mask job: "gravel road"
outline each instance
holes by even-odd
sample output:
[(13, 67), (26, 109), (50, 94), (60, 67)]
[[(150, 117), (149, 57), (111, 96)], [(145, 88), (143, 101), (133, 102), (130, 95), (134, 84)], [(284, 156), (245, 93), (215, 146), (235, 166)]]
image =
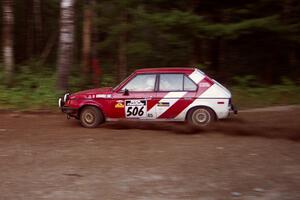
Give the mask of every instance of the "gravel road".
[(4, 112), (0, 113), (0, 200), (32, 200), (36, 199), (59, 200), (87, 200), (91, 199), (142, 200), (182, 199), (217, 200), (239, 199), (250, 200), (296, 200), (300, 198), (300, 109), (294, 106), (292, 109), (255, 111), (242, 113), (235, 117), (225, 121), (221, 121), (208, 128), (202, 129), (195, 129), (184, 124), (176, 123), (143, 123), (129, 122), (109, 123), (94, 129), (83, 129), (76, 120), (67, 120), (63, 114), (39, 114)]

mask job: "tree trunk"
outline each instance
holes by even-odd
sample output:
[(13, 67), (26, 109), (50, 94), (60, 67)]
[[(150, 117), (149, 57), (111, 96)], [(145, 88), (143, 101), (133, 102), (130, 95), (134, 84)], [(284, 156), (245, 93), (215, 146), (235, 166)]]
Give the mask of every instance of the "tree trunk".
[(212, 39), (211, 42), (211, 56), (210, 61), (211, 59), (211, 68), (216, 75), (218, 74), (220, 65), (220, 47), (221, 41), (220, 43), (221, 38), (219, 37)]
[(85, 79), (89, 79), (90, 68), (91, 50), (91, 43), (92, 25), (92, 9), (91, 5), (89, 1), (85, 1), (84, 9), (83, 14), (83, 39), (82, 44), (83, 42), (82, 57), (82, 62), (83, 72)]
[(40, 58), (40, 62), (41, 64), (45, 63), (51, 52), (55, 45), (57, 41), (58, 35), (59, 35), (57, 31), (54, 31), (50, 36), (44, 48), (41, 53)]
[[(211, 66), (213, 69), (216, 77), (224, 82), (225, 82), (228, 77), (228, 70), (226, 67), (226, 44), (227, 42), (225, 37), (219, 36), (220, 37), (216, 37), (212, 42), (212, 55)], [(217, 23), (226, 23), (230, 21), (230, 16), (228, 13), (224, 12), (219, 12), (221, 13), (216, 13), (214, 16), (214, 21)]]
[(190, 60), (189, 65), (193, 67), (197, 67), (197, 64), (201, 64), (199, 62), (200, 59), (199, 59), (201, 55), (200, 54), (201, 45), (201, 41), (197, 40), (198, 39), (193, 39), (193, 43), (191, 45), (192, 51)]
[[(290, 42), (289, 47), (287, 51), (287, 62), (289, 66), (290, 70), (291, 68), (294, 73), (290, 76), (296, 79), (299, 77), (300, 70), (298, 66), (297, 68), (299, 60), (297, 56), (297, 46), (294, 42)], [(293, 5), (294, 1), (292, 0), (284, 0), (283, 9), (283, 20), (285, 24), (289, 24), (290, 23), (290, 19), (293, 19), (294, 9)]]
[[(191, 50), (191, 55), (189, 65), (193, 67), (199, 67), (198, 64), (204, 64), (204, 45), (205, 39), (195, 37), (192, 39)], [(200, 5), (201, 1), (196, 0), (192, 0), (191, 3), (190, 8), (190, 12), (195, 14), (197, 15), (201, 15), (201, 13), (197, 13), (197, 7)]]
[(283, 14), (283, 19), (285, 23), (288, 23), (292, 14), (293, 14), (294, 7), (293, 6), (293, 0), (284, 0), (283, 2), (283, 6), (282, 10)]
[[(127, 42), (128, 34), (127, 30), (122, 30), (120, 33), (119, 37), (118, 62), (118, 80), (119, 82), (123, 80), (126, 77), (127, 73)], [(127, 10), (125, 7), (123, 11), (121, 11), (121, 23), (125, 25), (125, 28), (128, 22), (128, 15)]]
[(13, 0), (4, 0), (2, 1), (3, 5), (3, 30), (2, 28), (3, 34), (3, 42), (2, 40), (3, 48), (3, 56), (4, 66), (5, 82), (9, 87), (12, 83), (13, 74), (14, 68), (14, 45), (13, 28), (14, 24), (13, 7)]
[(35, 41), (34, 45), (35, 53), (36, 53), (40, 54), (43, 37), (42, 34), (42, 24), (41, 7), (41, 0), (33, 0), (33, 7), (34, 23)]
[(33, 5), (33, 1), (31, 0), (26, 0), (26, 21), (26, 29), (23, 30), (26, 31), (26, 59), (32, 59), (32, 57), (34, 54), (34, 42), (35, 38), (34, 35), (35, 31), (34, 30), (34, 22)]
[[(92, 21), (92, 37), (91, 42), (92, 40), (91, 47), (91, 58), (92, 74), (94, 87), (99, 87), (100, 83), (101, 69), (101, 63), (98, 57), (98, 52), (97, 45), (99, 41), (98, 38), (98, 31), (97, 27), (94, 23), (94, 21)], [(92, 8), (92, 18), (95, 19), (97, 18), (96, 14)], [(95, 7), (96, 2), (94, 1), (96, 0), (92, 0), (92, 7)]]
[(62, 91), (66, 91), (68, 88), (68, 84), (69, 70), (73, 60), (73, 56), (74, 36), (74, 6), (75, 0), (62, 0), (61, 3), (60, 29), (59, 47), (58, 52), (58, 78), (57, 85), (58, 89)]

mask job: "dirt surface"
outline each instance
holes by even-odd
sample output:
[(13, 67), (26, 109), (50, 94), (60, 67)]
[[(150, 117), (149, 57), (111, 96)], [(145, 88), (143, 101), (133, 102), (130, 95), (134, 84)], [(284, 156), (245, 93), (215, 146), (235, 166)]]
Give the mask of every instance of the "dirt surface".
[(235, 199), (256, 200), (296, 200), (300, 198), (300, 109), (296, 107), (292, 109), (270, 111), (244, 112), (231, 119), (219, 122), (207, 129), (195, 129), (184, 124), (170, 123), (147, 123), (125, 122), (107, 124), (95, 129), (82, 129), (76, 120), (67, 120), (63, 114), (22, 114), (6, 112), (0, 114), (0, 200), (27, 200), (39, 199), (60, 200), (117, 199), (125, 200), (188, 199), (221, 200)]

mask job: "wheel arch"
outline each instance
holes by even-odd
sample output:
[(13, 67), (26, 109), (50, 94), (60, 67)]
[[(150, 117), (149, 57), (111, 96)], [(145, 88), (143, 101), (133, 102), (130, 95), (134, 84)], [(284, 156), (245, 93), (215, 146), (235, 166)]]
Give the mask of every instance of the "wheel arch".
[(97, 104), (87, 103), (88, 104), (83, 104), (78, 110), (78, 117), (80, 117), (80, 115), (83, 109), (87, 107), (94, 107), (98, 109), (103, 115), (104, 117), (104, 121), (106, 119), (105, 114), (101, 106)]
[(190, 108), (189, 109), (186, 114), (185, 119), (185, 121), (187, 121), (189, 114), (194, 110), (198, 108), (204, 108), (208, 109), (212, 111), (214, 115), (214, 119), (217, 120), (218, 118), (218, 117), (215, 111), (212, 107), (205, 105), (198, 105), (194, 106)]

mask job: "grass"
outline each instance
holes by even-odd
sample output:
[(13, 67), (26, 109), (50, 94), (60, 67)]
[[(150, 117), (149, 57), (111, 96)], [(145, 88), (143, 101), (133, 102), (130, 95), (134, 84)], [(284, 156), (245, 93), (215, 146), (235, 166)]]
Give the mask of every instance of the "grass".
[(276, 85), (274, 86), (267, 87), (251, 88), (247, 88), (233, 87), (232, 90), (234, 104), (235, 104), (240, 108), (245, 108), (262, 107), (280, 105), (285, 105), (300, 104), (300, 87), (289, 87), (282, 85)]
[(244, 81), (245, 82), (238, 82), (238, 84), (230, 88), (233, 96), (234, 105), (235, 104), (241, 109), (247, 108), (262, 107), (282, 105), (289, 105), (300, 104), (300, 86), (285, 78), (283, 78), (281, 84), (268, 86), (266, 85), (261, 85), (257, 84), (254, 86), (252, 86)]
[(55, 106), (59, 95), (54, 88), (54, 82), (53, 78), (43, 78), (39, 79), (35, 79), (36, 84), (28, 85), (21, 85), (15, 86), (11, 88), (7, 88), (0, 84), (0, 108), (5, 109), (27, 110), (28, 109), (53, 109)]
[[(18, 75), (14, 77), (14, 84), (10, 87), (4, 86), (3, 82), (0, 82), (0, 109), (28, 110), (37, 109), (53, 109), (56, 105), (58, 94), (54, 86), (55, 86), (56, 79), (52, 72), (48, 72), (38, 73), (33, 74), (27, 67), (23, 67), (22, 71), (18, 73)], [(4, 80), (3, 79), (3, 73), (0, 73), (0, 81)]]

